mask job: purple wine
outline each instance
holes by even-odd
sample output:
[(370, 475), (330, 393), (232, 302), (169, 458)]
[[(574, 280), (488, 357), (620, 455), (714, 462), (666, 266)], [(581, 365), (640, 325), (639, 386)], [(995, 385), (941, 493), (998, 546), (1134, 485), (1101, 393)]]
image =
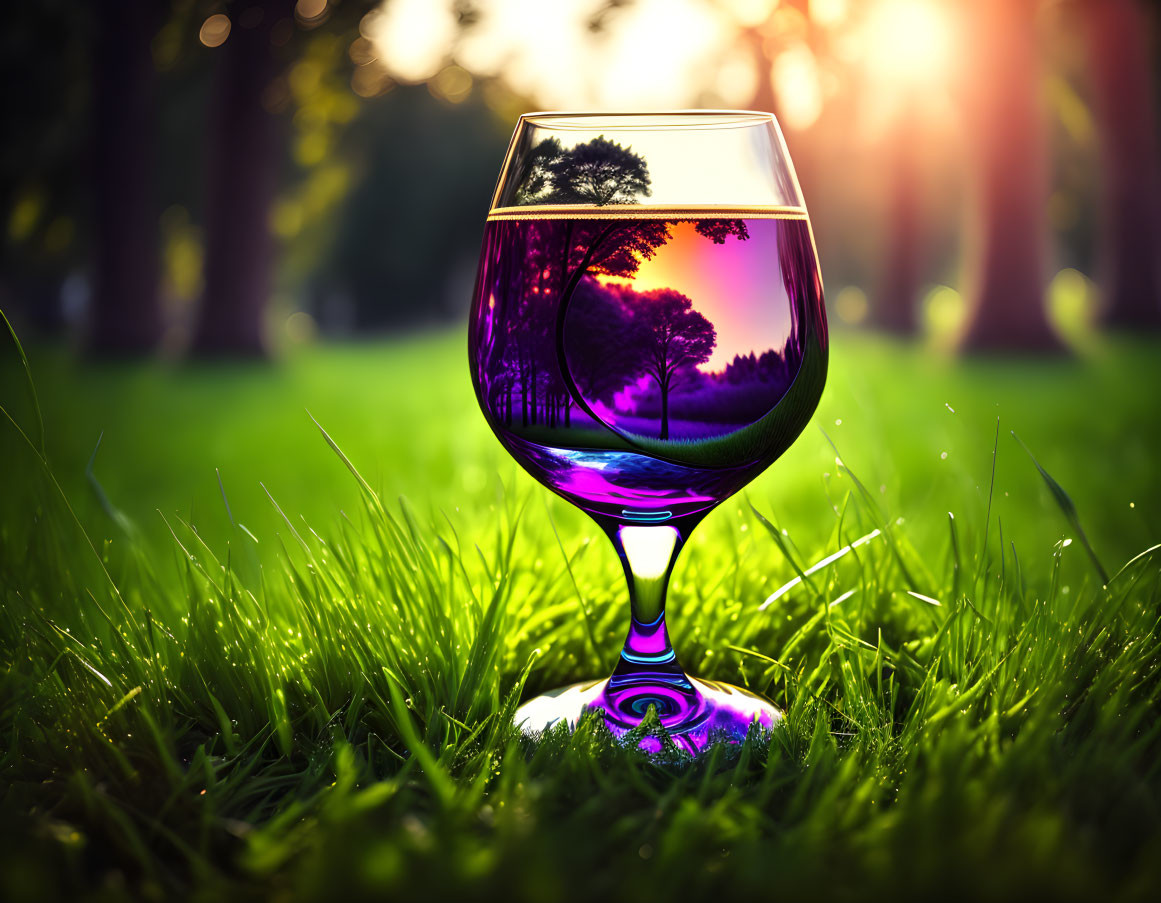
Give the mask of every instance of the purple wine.
[(535, 209), (491, 218), (487, 222), (468, 338), (473, 378), (481, 408), (503, 445), (533, 476), (606, 525), (672, 523), (686, 530), (780, 456), (799, 434), (815, 408), (825, 380), (827, 332), (817, 263), (806, 213), (787, 209), (741, 211), (742, 219), (626, 207), (611, 212), (537, 214)]

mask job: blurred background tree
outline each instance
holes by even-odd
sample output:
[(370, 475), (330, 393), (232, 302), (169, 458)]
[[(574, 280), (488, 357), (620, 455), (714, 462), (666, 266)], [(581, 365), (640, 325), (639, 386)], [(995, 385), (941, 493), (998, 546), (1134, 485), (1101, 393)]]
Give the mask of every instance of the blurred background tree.
[(88, 339), (95, 350), (113, 352), (151, 351), (161, 336), (162, 321), (158, 295), (159, 262), (158, 215), (155, 184), (157, 77), (150, 46), (163, 14), (163, 6), (150, 0), (102, 0), (93, 6), (92, 95), (90, 106), (92, 211), (92, 323)]
[(1139, 0), (385, 0), (172, 0), (168, 2), (50, 0), (6, 9), (0, 49), (5, 137), (0, 166), (5, 231), (0, 258), (0, 304), (28, 330), (85, 338), (93, 351), (257, 355), (314, 335), (410, 327), (462, 316), (467, 304), (483, 216), (515, 115), (530, 109), (755, 107), (776, 112), (792, 151), (818, 236), (833, 321), (978, 347), (1051, 348), (1085, 331), (1100, 314), (1114, 328), (1155, 329), (1161, 326), (1161, 198), (1156, 111), (1158, 3)]
[(1152, 62), (1151, 24), (1144, 6), (1135, 0), (1081, 0), (1079, 29), (1085, 34), (1101, 151), (1101, 192), (1100, 275), (1105, 289), (1107, 321), (1115, 327), (1161, 329), (1161, 145), (1158, 140), (1154, 87), (1156, 76)]
[(201, 41), (217, 50), (208, 112), (206, 162), (206, 240), (204, 289), (192, 348), (201, 353), (261, 353), (264, 347), (264, 309), (271, 290), (269, 274), (274, 249), (269, 219), (278, 185), (285, 143), (283, 123), (271, 101), (271, 93), (286, 64), (287, 49), (293, 29), (294, 0), (264, 0), (227, 5), (234, 18), (220, 12), (208, 18), (200, 30)]
[(971, 144), (972, 202), (966, 276), (971, 320), (967, 341), (976, 348), (1036, 349), (1053, 348), (1058, 342), (1047, 320), (1044, 307), (1046, 237), (1045, 208), (1047, 197), (1043, 113), (1038, 100), (1039, 59), (1037, 52), (1036, 19), (1038, 0), (978, 0), (969, 12), (966, 33), (970, 45), (987, 49), (968, 86), (967, 139)]

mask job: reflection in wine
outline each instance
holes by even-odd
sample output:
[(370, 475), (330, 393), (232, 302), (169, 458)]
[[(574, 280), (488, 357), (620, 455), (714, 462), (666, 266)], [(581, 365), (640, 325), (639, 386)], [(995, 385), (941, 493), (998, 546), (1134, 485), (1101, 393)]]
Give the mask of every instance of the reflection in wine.
[[(821, 295), (807, 221), (784, 214), (669, 221), (642, 217), (638, 208), (607, 219), (532, 218), (491, 220), (487, 225), (472, 330), (474, 374), (487, 420), (512, 454), (537, 478), (595, 516), (639, 522), (698, 517), (738, 489), (783, 452), (812, 410), (823, 375), (815, 372), (791, 411), (774, 414), (795, 384), (809, 349), (822, 357)], [(690, 281), (663, 256), (674, 235), (696, 251), (697, 298), (688, 295)], [(676, 270), (678, 279), (668, 287), (660, 279)]]

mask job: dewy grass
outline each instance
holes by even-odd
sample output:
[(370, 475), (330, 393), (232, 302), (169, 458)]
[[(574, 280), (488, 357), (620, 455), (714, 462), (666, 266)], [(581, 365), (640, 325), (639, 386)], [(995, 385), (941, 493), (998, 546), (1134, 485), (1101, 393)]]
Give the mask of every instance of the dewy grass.
[[(1161, 738), (1158, 727), (1161, 575), (1157, 512), (1161, 475), (1152, 456), (1161, 428), (1143, 384), (1156, 384), (1155, 348), (1125, 346), (1097, 361), (946, 365), (869, 339), (836, 341), (832, 379), (818, 417), (834, 447), (813, 427), (773, 470), (697, 530), (672, 584), (674, 644), (693, 674), (743, 683), (786, 707), (783, 728), (692, 761), (674, 750), (652, 758), (612, 741), (597, 719), (529, 742), (508, 727), (520, 696), (609, 671), (627, 618), (618, 564), (590, 524), (506, 463), (473, 407), (458, 336), (318, 352), (265, 369), (170, 369), (154, 365), (85, 368), (46, 352), (32, 355), (45, 422), (43, 441), (18, 361), (2, 362), (4, 421), (0, 535), (0, 898), (273, 897), (305, 900), (380, 896), (502, 896), (514, 900), (738, 896), (1151, 898), (1161, 879)], [(1112, 575), (1105, 580), (1079, 548), (1081, 523)], [(1035, 466), (1007, 433), (1012, 428), (1038, 457)], [(1064, 520), (1051, 485), (1068, 486)]]

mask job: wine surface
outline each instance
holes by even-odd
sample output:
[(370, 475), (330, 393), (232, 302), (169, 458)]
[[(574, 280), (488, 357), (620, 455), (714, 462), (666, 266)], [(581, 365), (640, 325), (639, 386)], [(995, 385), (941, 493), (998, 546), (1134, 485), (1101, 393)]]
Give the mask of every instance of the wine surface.
[(825, 381), (827, 335), (820, 280), (809, 225), (803, 211), (758, 208), (711, 213), (624, 206), (614, 209), (511, 208), (493, 212), (486, 226), (470, 324), (470, 358), (476, 392), (489, 424), (512, 455), (537, 479), (604, 522), (649, 524), (698, 518), (749, 481), (788, 448), (811, 416)]

